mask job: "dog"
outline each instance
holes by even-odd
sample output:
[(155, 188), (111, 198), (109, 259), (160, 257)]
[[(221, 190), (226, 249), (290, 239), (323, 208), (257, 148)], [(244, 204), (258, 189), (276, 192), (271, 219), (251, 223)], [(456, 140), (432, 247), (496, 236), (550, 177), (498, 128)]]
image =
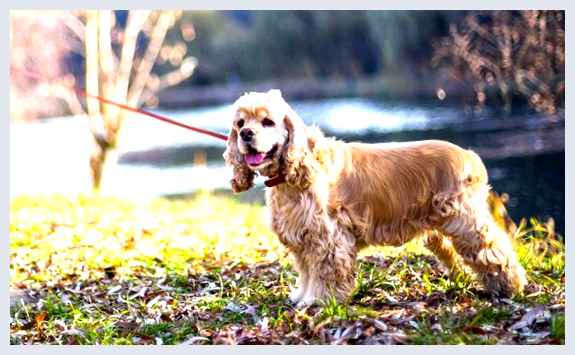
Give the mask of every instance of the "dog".
[(379, 144), (349, 143), (326, 137), (316, 126), (307, 126), (283, 98), (279, 89), (266, 92), (249, 92), (238, 98), (232, 107), (234, 117), (224, 154), (225, 163), (233, 168), (232, 190), (237, 193), (251, 189), (257, 174), (268, 177), (266, 183), (266, 203), (271, 212), (271, 227), (294, 257), (298, 274), (297, 285), (290, 294), (290, 300), (299, 306), (310, 305), (331, 297), (343, 302), (350, 297), (355, 285), (355, 266), (358, 250), (371, 245), (386, 245), (399, 246), (415, 238), (425, 238), (425, 245), (451, 270), (457, 269), (461, 261), (475, 272), (487, 290), (496, 295), (511, 295), (521, 293), (527, 282), (525, 272), (515, 253), (510, 236), (496, 224), (490, 213), (487, 201), (490, 188), (486, 169), (478, 154), (445, 141), (437, 140)]

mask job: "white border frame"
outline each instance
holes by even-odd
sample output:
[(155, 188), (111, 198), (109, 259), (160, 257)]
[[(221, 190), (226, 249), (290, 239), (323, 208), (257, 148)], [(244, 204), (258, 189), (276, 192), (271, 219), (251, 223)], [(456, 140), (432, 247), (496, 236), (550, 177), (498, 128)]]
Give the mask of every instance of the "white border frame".
[[(404, 0), (395, 3), (378, 1), (358, 0), (350, 2), (323, 0), (277, 0), (272, 3), (268, 0), (244, 0), (240, 3), (236, 1), (212, 0), (187, 1), (177, 0), (165, 0), (161, 2), (145, 0), (112, 1), (108, 0), (86, 0), (72, 4), (63, 0), (51, 1), (47, 4), (41, 0), (7, 0), (1, 6), (7, 8), (2, 18), (5, 34), (9, 33), (9, 9), (20, 9), (126, 8), (130, 9), (149, 8), (165, 8), (191, 10), (259, 9), (266, 10), (296, 9), (335, 10), (445, 10), (485, 9), (498, 10), (521, 9), (564, 9), (566, 13), (566, 32), (572, 27), (573, 21), (570, 10), (575, 7), (566, 0), (560, 1), (555, 0), (539, 1), (481, 0), (474, 4), (464, 4), (460, 1), (431, 2), (424, 0)], [(227, 354), (231, 352), (247, 354), (270, 352), (285, 354), (302, 352), (330, 354), (334, 352), (351, 353), (371, 353), (391, 351), (395, 353), (457, 353), (462, 352), (479, 354), (486, 351), (494, 354), (513, 353), (530, 354), (553, 353), (566, 353), (573, 348), (573, 341), (567, 334), (574, 334), (574, 324), (573, 311), (566, 300), (566, 345), (544, 345), (534, 346), (528, 345), (506, 346), (476, 346), (470, 345), (463, 348), (452, 346), (326, 346), (253, 346), (245, 347), (219, 346), (195, 346), (190, 348), (179, 346), (72, 346), (75, 352), (90, 352), (107, 353), (111, 352), (148, 353), (172, 352), (181, 353), (213, 353)], [(70, 346), (28, 345), (9, 345), (9, 258), (9, 125), (9, 62), (10, 58), (9, 54), (1, 57), (2, 69), (0, 79), (4, 93), (1, 97), (4, 102), (3, 108), (6, 114), (0, 121), (0, 223), (2, 234), (0, 249), (4, 262), (2, 266), (4, 270), (1, 274), (4, 308), (2, 316), (7, 331), (1, 334), (4, 348), (7, 352), (46, 353), (63, 353), (71, 350)], [(566, 162), (572, 161), (575, 142), (571, 139), (574, 134), (570, 120), (572, 109), (569, 102), (574, 102), (572, 90), (566, 90)], [(575, 213), (573, 188), (574, 172), (571, 164), (566, 164), (565, 187), (566, 200), (565, 216)], [(565, 228), (567, 255), (572, 255), (574, 249), (570, 239), (574, 231), (573, 221), (567, 218)], [(569, 56), (574, 47), (574, 36), (567, 32), (566, 37), (566, 63), (570, 63)], [(567, 275), (566, 296), (569, 300), (573, 293), (573, 287)], [(8, 35), (4, 35), (1, 40), (4, 53), (9, 53)], [(574, 274), (573, 265), (567, 257), (566, 264), (566, 275)], [(573, 82), (568, 64), (566, 66), (566, 83)]]

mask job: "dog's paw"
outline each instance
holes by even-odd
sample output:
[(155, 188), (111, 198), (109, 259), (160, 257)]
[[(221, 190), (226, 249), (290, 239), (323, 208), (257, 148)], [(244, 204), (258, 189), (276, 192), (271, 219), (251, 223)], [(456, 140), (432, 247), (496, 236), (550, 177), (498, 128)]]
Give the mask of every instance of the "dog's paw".
[(314, 297), (310, 296), (305, 296), (296, 304), (296, 308), (304, 308), (317, 304), (318, 299)]
[(298, 304), (299, 302), (302, 298), (304, 293), (303, 288), (299, 287), (295, 289), (294, 289), (290, 292), (289, 299), (292, 304)]

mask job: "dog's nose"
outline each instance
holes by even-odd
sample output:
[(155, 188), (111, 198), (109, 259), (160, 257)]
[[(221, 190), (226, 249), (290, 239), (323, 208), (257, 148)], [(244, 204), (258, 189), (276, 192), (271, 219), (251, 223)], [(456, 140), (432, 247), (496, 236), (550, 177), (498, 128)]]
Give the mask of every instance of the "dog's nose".
[(240, 131), (240, 135), (243, 141), (248, 142), (250, 142), (252, 139), (254, 135), (254, 133), (251, 129), (247, 128), (245, 128)]

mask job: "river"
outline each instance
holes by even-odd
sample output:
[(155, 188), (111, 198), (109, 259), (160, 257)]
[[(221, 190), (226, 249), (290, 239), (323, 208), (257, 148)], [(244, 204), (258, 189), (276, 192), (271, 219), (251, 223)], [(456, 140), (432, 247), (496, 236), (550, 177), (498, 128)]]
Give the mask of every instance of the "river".
[[(495, 191), (510, 194), (508, 208), (511, 216), (516, 222), (522, 217), (555, 218), (557, 232), (564, 234), (565, 170), (565, 141), (564, 118), (560, 115), (552, 117), (527, 113), (504, 116), (488, 111), (472, 115), (465, 113), (458, 107), (438, 105), (437, 101), (412, 103), (360, 98), (340, 98), (297, 102), (291, 104), (308, 124), (318, 124), (329, 136), (336, 136), (346, 141), (382, 142), (427, 139), (444, 139), (476, 151), (484, 160), (490, 176), (490, 183)], [(201, 135), (142, 116), (130, 116), (125, 120), (119, 164), (110, 174), (106, 189), (107, 193), (140, 198), (159, 196), (175, 197), (187, 195), (201, 189), (226, 190), (232, 172), (223, 165), (224, 143)], [(92, 145), (86, 117), (79, 116), (44, 120), (33, 123), (13, 123), (10, 128), (10, 192), (12, 196), (23, 194), (77, 193), (89, 190), (88, 158)], [(217, 106), (176, 111), (152, 110), (181, 121), (224, 133), (228, 131), (230, 105)], [(249, 194), (251, 200), (263, 201), (262, 181), (260, 177), (256, 191)]]

